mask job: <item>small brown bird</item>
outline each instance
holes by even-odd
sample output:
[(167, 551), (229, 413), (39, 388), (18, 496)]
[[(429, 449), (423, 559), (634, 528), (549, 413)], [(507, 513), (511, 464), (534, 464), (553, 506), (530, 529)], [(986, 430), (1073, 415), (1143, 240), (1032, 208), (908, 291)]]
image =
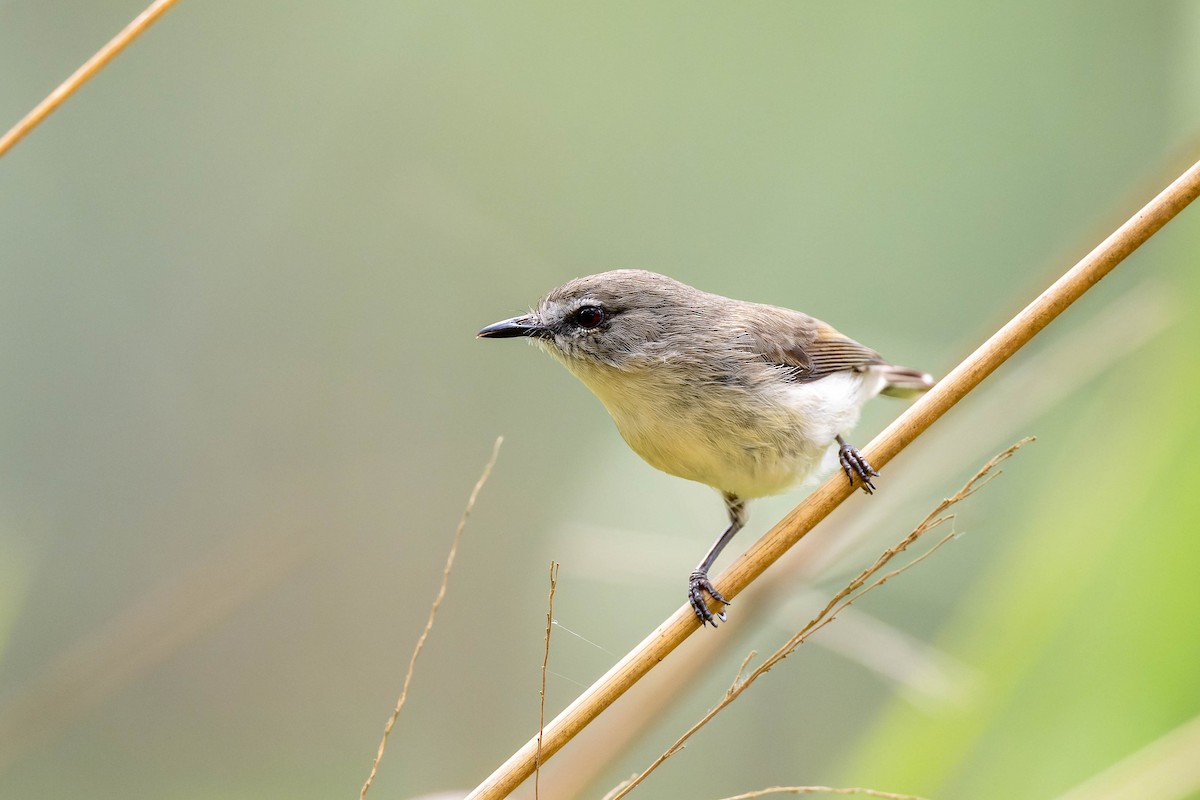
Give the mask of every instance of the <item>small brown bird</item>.
[(629, 446), (651, 465), (667, 473), (710, 485), (723, 495), (730, 523), (689, 578), (689, 600), (702, 624), (727, 618), (708, 609), (706, 595), (728, 606), (707, 575), (720, 552), (748, 520), (746, 500), (787, 491), (836, 459), (852, 484), (857, 477), (864, 491), (872, 494), (877, 473), (844, 437), (856, 424), (861, 406), (877, 394), (912, 397), (934, 385), (928, 373), (888, 364), (878, 353), (837, 332), (832, 326), (798, 311), (732, 299), (702, 291), (665, 276), (641, 270), (618, 270), (575, 279), (550, 292), (531, 313), (486, 326), (477, 335), (488, 338), (526, 337), (561, 362), (603, 402)]

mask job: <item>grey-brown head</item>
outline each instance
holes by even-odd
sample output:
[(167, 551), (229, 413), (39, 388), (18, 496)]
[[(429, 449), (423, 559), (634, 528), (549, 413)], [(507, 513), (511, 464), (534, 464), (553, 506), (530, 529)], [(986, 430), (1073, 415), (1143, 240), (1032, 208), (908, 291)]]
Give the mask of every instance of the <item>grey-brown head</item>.
[(654, 362), (672, 354), (665, 350), (678, 348), (678, 340), (672, 340), (671, 333), (686, 331), (689, 321), (704, 313), (719, 298), (662, 275), (644, 270), (624, 269), (577, 278), (551, 291), (531, 313), (492, 324), (479, 331), (478, 336), (488, 338), (527, 337), (566, 362), (579, 361), (621, 369)]

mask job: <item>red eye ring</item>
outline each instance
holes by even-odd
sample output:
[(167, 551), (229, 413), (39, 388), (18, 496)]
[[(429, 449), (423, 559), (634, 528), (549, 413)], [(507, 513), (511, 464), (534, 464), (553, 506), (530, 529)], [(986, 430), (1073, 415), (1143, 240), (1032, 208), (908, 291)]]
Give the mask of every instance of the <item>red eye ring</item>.
[(587, 329), (597, 328), (605, 319), (606, 315), (602, 308), (595, 306), (583, 306), (573, 313), (573, 320), (579, 327)]

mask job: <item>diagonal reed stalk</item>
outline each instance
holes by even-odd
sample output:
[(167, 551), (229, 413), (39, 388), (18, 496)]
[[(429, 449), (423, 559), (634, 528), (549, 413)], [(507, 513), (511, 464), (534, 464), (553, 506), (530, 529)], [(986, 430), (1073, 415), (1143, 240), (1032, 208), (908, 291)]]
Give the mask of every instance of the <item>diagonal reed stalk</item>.
[(0, 158), (106, 65), (127, 46), (175, 4), (178, 0), (156, 0), (90, 58), (0, 138)]

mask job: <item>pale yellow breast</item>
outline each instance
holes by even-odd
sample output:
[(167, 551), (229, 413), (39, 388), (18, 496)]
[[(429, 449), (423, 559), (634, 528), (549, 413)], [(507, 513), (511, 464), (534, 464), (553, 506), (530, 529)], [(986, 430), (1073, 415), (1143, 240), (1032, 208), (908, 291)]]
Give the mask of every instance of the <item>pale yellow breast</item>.
[(749, 395), (741, 387), (707, 386), (702, 393), (653, 372), (630, 373), (588, 366), (571, 369), (603, 402), (626, 442), (646, 461), (660, 470), (749, 499), (788, 491), (819, 468), (836, 435), (848, 431), (857, 420), (858, 410), (864, 400), (862, 380), (849, 372), (810, 384), (781, 384), (768, 394)]

